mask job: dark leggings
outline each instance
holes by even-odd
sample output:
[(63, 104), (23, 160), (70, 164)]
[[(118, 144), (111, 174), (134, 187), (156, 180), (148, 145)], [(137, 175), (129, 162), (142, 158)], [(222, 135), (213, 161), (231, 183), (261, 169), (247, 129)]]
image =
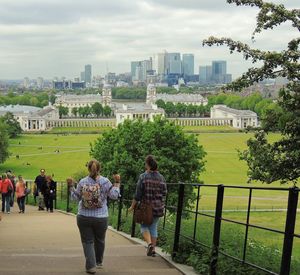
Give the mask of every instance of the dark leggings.
[(19, 210), (23, 212), (25, 212), (25, 196), (24, 196), (17, 198), (17, 203), (19, 207)]

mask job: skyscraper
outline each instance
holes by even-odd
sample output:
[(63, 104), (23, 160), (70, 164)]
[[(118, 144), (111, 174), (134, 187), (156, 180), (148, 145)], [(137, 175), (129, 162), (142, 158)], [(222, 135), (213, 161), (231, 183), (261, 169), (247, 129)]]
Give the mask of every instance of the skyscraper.
[(212, 80), (216, 83), (224, 83), (224, 78), (227, 73), (227, 62), (225, 61), (212, 61)]
[(165, 75), (167, 70), (167, 54), (166, 52), (164, 53), (159, 53), (155, 55), (155, 60), (154, 64), (153, 69), (155, 69), (157, 74), (160, 75)]
[(184, 76), (189, 76), (194, 75), (194, 55), (192, 54), (183, 54), (182, 61), (182, 72)]
[(92, 66), (88, 64), (89, 65), (85, 65), (85, 82), (91, 84), (92, 78)]
[(207, 84), (211, 83), (212, 79), (212, 66), (200, 66), (199, 69), (199, 80), (200, 84)]
[(137, 67), (140, 66), (140, 61), (132, 61), (131, 64), (131, 72), (132, 80), (136, 80), (136, 75)]
[(167, 56), (167, 73), (170, 74), (181, 74), (181, 57), (180, 53), (168, 53)]

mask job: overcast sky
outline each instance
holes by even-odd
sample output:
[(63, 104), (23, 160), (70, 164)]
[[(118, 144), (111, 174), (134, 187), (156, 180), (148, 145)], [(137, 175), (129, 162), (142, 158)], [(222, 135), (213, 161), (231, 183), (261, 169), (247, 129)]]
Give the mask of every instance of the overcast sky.
[[(258, 9), (247, 7), (238, 7), (228, 4), (224, 0), (77, 0), (0, 0), (0, 79), (21, 79), (26, 76), (33, 78), (40, 76), (51, 79), (55, 76), (73, 78), (79, 76), (85, 64), (91, 64), (93, 69), (93, 75), (105, 75), (108, 66), (108, 71), (118, 73), (130, 71), (130, 61), (147, 59), (156, 53), (166, 51), (170, 52), (195, 53), (195, 73), (198, 73), (198, 66), (210, 64), (212, 60), (227, 60), (228, 72), (236, 77), (252, 65), (244, 61), (239, 54), (230, 55), (226, 47), (202, 47), (202, 40), (212, 35), (219, 37), (227, 36), (244, 42), (251, 43), (251, 34), (255, 27), (255, 19)], [(256, 37), (255, 47), (266, 49), (281, 50), (291, 38), (299, 36), (299, 33), (292, 29), (288, 23), (274, 31), (264, 32)], [(280, 2), (291, 8), (299, 8), (299, 0), (273, 1)]]

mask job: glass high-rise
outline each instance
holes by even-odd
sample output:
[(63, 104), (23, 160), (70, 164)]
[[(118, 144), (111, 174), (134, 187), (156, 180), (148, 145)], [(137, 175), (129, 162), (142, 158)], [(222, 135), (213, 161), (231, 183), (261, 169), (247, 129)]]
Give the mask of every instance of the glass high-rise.
[(92, 66), (88, 64), (89, 65), (85, 65), (85, 82), (90, 84), (92, 81)]
[(194, 55), (192, 54), (183, 54), (182, 59), (182, 72), (184, 76), (189, 76), (194, 75)]

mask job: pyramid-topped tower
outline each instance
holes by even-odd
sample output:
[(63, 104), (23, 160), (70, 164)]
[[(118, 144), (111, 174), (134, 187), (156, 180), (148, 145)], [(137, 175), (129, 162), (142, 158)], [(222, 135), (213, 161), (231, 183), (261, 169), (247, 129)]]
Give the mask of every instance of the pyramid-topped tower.
[(157, 100), (156, 97), (156, 88), (155, 84), (151, 83), (147, 85), (147, 91), (146, 104), (151, 105), (151, 104), (155, 104), (156, 100)]
[(111, 85), (105, 83), (102, 90), (102, 104), (103, 106), (107, 106), (111, 107), (112, 102), (112, 98)]

